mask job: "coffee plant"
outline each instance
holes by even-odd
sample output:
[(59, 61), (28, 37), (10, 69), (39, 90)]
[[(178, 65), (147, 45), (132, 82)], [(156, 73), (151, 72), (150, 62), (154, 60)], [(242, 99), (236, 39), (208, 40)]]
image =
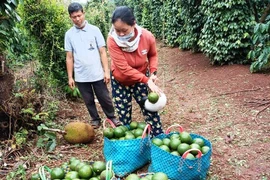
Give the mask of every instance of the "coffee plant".
[(252, 42), (253, 48), (248, 54), (248, 58), (252, 60), (253, 62), (250, 67), (250, 71), (253, 72), (255, 72), (269, 70), (270, 66), (270, 17), (269, 20), (267, 23), (257, 23), (254, 29), (254, 33), (252, 37)]
[(145, 28), (151, 31), (152, 27), (151, 26), (152, 13), (150, 8), (149, 7), (151, 6), (151, 2), (150, 0), (147, 0), (143, 1), (142, 13), (141, 22), (142, 23), (138, 24)]
[[(165, 23), (163, 31), (165, 42), (168, 45), (173, 47), (175, 46), (179, 46), (179, 42), (178, 39), (181, 34), (183, 25), (183, 20), (181, 17), (180, 5), (180, 1), (176, 0), (172, 0), (170, 1), (166, 1), (164, 2), (162, 18), (164, 23)], [(169, 17), (174, 17), (172, 18), (167, 18)]]
[(220, 64), (218, 65), (237, 63), (247, 63), (246, 56), (248, 52), (251, 45), (250, 42), (250, 37), (255, 21), (253, 16), (247, 5), (245, 0), (241, 0), (237, 1), (231, 0), (225, 2), (216, 0), (206, 0), (202, 2), (202, 10), (204, 13), (204, 15), (208, 17), (206, 22), (204, 25), (199, 43), (201, 49), (206, 55), (210, 57), (211, 64)]
[(195, 52), (199, 51), (198, 41), (199, 41), (200, 34), (206, 19), (201, 11), (201, 0), (182, 0), (180, 4), (181, 4), (181, 13), (180, 15), (183, 21), (183, 25), (181, 29), (182, 34), (181, 32), (179, 35), (178, 39), (178, 43), (181, 49), (190, 49)]
[(161, 0), (152, 0), (150, 8), (152, 13), (151, 14), (151, 20), (150, 18), (151, 26), (151, 31), (155, 36), (157, 38), (161, 39), (163, 36), (164, 27), (164, 23), (162, 13), (163, 8), (155, 8), (158, 7), (162, 7), (163, 5), (163, 1)]
[(126, 5), (130, 7), (134, 10), (136, 16), (140, 16), (140, 25), (152, 31), (157, 38), (165, 40), (164, 42), (170, 46), (178, 46), (182, 49), (195, 51), (200, 51), (206, 54), (209, 58), (211, 64), (223, 65), (224, 64), (250, 64), (251, 60), (247, 58), (247, 54), (254, 45), (252, 43), (253, 30), (256, 23), (264, 19), (269, 11), (270, 8), (269, 1), (261, 0), (241, 0), (237, 1), (231, 0), (222, 1), (214, 0), (187, 0), (175, 1), (177, 0), (151, 1), (148, 0), (140, 1), (123, 0), (125, 1), (117, 1), (118, 5)]
[(111, 14), (115, 7), (115, 5), (109, 1), (105, 1), (102, 3), (96, 0), (92, 1), (89, 1), (86, 6), (85, 9), (86, 13), (85, 17), (87, 21), (91, 24), (95, 25), (99, 27), (105, 39), (106, 40), (111, 27)]

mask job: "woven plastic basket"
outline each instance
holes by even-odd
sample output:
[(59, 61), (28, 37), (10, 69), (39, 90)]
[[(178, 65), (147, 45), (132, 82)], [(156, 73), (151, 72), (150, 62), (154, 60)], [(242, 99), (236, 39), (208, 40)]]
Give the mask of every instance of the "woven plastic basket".
[(146, 125), (146, 126), (143, 133), (143, 138), (139, 139), (123, 140), (111, 140), (106, 137), (104, 137), (104, 142), (103, 151), (104, 157), (106, 162), (112, 160), (112, 164), (114, 172), (118, 177), (122, 177), (128, 174), (133, 172), (138, 169), (150, 162), (150, 153), (151, 143), (150, 136), (149, 134), (146, 138), (145, 136), (147, 131), (148, 131), (148, 135), (150, 132), (150, 125)]
[[(202, 138), (206, 146), (210, 147), (210, 149), (207, 153), (202, 155), (202, 154), (198, 149), (198, 158), (194, 159), (195, 160), (186, 159), (186, 155), (191, 151), (196, 149), (192, 149), (186, 152), (181, 156), (176, 156), (169, 153), (163, 150), (157, 146), (153, 144), (151, 146), (151, 163), (148, 169), (149, 172), (163, 172), (167, 174), (170, 180), (195, 180), (206, 179), (207, 173), (209, 169), (212, 151), (212, 147), (211, 142), (202, 136), (195, 134), (190, 134), (192, 138)], [(167, 130), (165, 134), (158, 135), (157, 137), (161, 139), (168, 138), (173, 134), (183, 132), (183, 128), (178, 125), (180, 132), (173, 132), (171, 133)]]

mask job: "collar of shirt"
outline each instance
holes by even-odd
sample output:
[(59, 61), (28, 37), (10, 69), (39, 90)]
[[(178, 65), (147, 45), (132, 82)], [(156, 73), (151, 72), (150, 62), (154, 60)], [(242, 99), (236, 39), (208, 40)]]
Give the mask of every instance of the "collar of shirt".
[(74, 26), (77, 31), (78, 32), (82, 30), (83, 31), (87, 31), (88, 29), (88, 21), (85, 20), (84, 24), (85, 22), (85, 24), (83, 28), (78, 28), (75, 24)]

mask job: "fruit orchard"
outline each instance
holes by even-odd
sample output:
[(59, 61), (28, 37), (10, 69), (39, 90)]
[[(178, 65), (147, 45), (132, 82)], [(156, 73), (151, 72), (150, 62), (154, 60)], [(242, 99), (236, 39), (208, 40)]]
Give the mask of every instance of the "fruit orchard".
[[(175, 123), (179, 124), (189, 132), (202, 135), (212, 142), (213, 150), (210, 168), (207, 179), (270, 179), (269, 168), (269, 138), (270, 100), (269, 93), (270, 85), (269, 70), (270, 6), (268, 0), (241, 0), (237, 1), (197, 0), (163, 0), (146, 1), (132, 0), (116, 0), (114, 4), (109, 1), (100, 1), (94, 0), (85, 5), (86, 19), (90, 22), (100, 27), (105, 38), (110, 28), (110, 16), (115, 6), (124, 4), (133, 8), (138, 24), (150, 30), (156, 37), (159, 56), (158, 84), (163, 90), (167, 98), (167, 104), (160, 112), (164, 129)], [(48, 166), (52, 169), (60, 166), (74, 157), (88, 161), (103, 161), (104, 157), (102, 153), (103, 144), (103, 128), (95, 129), (95, 138), (91, 143), (70, 145), (58, 134), (43, 131), (41, 127), (44, 123), (47, 127), (62, 129), (68, 122), (77, 121), (89, 122), (89, 116), (81, 99), (78, 90), (74, 92), (67, 89), (67, 77), (65, 67), (65, 54), (63, 50), (64, 32), (72, 25), (69, 20), (64, 1), (48, 0), (19, 0), (7, 1), (0, 2), (0, 64), (1, 68), (0, 79), (0, 179), (29, 179), (32, 173), (37, 173), (40, 166)], [(134, 107), (133, 121), (142, 122), (139, 107)], [(143, 173), (147, 171), (146, 166), (134, 173)], [(179, 142), (175, 141), (171, 146), (176, 147)], [(112, 136), (111, 130), (107, 130), (107, 135)], [(141, 131), (135, 135), (140, 136)]]

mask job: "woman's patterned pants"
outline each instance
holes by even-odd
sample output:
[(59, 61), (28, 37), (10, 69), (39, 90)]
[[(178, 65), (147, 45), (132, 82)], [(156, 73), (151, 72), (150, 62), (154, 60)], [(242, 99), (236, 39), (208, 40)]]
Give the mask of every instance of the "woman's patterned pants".
[(144, 103), (147, 98), (148, 94), (148, 90), (147, 86), (143, 83), (137, 83), (133, 85), (129, 86), (125, 86), (121, 84), (112, 76), (111, 80), (112, 88), (112, 95), (116, 111), (117, 111), (119, 118), (120, 121), (125, 125), (129, 125), (132, 121), (132, 97), (134, 97), (135, 101), (138, 103), (145, 118), (146, 123), (151, 125), (151, 136), (155, 136), (159, 134), (163, 133), (162, 126), (158, 112), (153, 112), (147, 111), (144, 107)]

